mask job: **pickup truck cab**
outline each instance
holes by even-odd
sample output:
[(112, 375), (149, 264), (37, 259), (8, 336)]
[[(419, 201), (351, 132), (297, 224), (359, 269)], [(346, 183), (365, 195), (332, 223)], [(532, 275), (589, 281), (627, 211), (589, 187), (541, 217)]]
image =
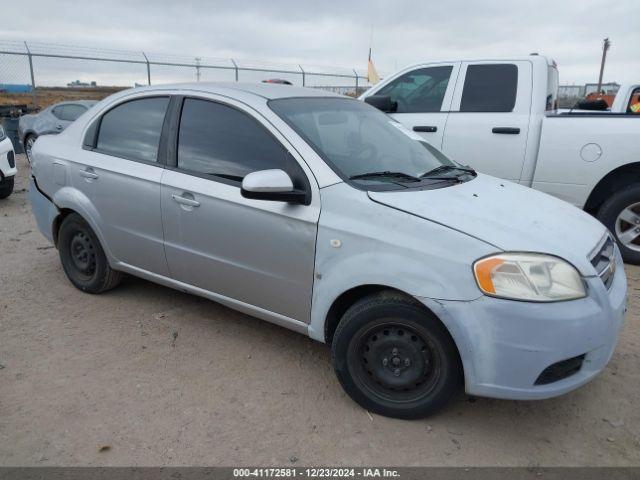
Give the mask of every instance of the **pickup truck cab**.
[(640, 92), (640, 86), (627, 87), (614, 105), (618, 112), (557, 112), (556, 105), (559, 76), (555, 61), (539, 55), (532, 55), (521, 58), (504, 60), (466, 60), (415, 64), (389, 77), (362, 95), (361, 99), (380, 107), (401, 123), (453, 159), (483, 172), (552, 194), (596, 216), (613, 232), (625, 260), (630, 263), (640, 263), (640, 157), (637, 146), (637, 139), (640, 133), (640, 116), (629, 111), (630, 103)]

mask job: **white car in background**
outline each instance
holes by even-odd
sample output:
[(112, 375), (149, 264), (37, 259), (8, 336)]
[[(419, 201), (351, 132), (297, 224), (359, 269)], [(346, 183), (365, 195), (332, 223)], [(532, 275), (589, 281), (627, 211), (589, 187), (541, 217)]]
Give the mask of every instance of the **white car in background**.
[(12, 142), (11, 142), (1, 124), (0, 127), (0, 199), (4, 199), (10, 196), (13, 191), (14, 185), (14, 178), (17, 172), (15, 160), (15, 155)]
[(594, 215), (614, 234), (626, 262), (640, 264), (640, 157), (637, 146), (640, 135), (640, 114), (635, 114), (628, 108), (639, 98), (640, 85), (629, 85), (617, 95), (611, 111), (555, 111), (559, 80), (557, 66), (553, 60), (535, 54), (518, 58), (508, 59), (459, 60), (418, 64), (408, 67), (389, 77), (365, 93), (361, 98), (389, 113), (395, 119), (453, 159), (487, 174), (503, 178), (554, 195)]

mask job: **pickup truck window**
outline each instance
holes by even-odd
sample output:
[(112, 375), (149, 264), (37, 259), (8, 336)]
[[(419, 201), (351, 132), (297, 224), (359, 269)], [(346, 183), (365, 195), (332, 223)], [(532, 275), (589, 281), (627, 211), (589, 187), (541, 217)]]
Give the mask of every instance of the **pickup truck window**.
[(518, 80), (518, 67), (513, 64), (480, 64), (476, 65), (469, 65), (467, 68), (460, 108), (460, 112), (511, 112), (515, 106)]
[(421, 68), (404, 74), (392, 81), (377, 92), (378, 95), (387, 95), (398, 104), (397, 113), (413, 113), (440, 112), (452, 70), (452, 66), (435, 66), (437, 67)]

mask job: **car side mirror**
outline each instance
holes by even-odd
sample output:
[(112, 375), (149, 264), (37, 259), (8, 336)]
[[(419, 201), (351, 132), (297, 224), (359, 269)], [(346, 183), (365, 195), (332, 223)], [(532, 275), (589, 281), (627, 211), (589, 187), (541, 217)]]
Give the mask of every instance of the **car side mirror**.
[(387, 95), (371, 95), (363, 100), (370, 105), (386, 113), (392, 113), (397, 111), (398, 106), (397, 102), (391, 100), (391, 97)]
[(241, 187), (241, 195), (245, 198), (263, 200), (277, 201), (302, 204), (306, 203), (306, 193), (301, 190), (295, 189), (291, 177), (284, 171), (280, 169), (272, 169), (253, 172), (246, 175), (243, 179)]

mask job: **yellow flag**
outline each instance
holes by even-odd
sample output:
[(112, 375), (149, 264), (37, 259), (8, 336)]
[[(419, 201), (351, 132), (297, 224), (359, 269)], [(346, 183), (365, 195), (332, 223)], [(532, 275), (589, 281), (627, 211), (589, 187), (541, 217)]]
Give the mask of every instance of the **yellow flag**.
[(373, 63), (371, 59), (369, 59), (368, 64), (368, 72), (367, 76), (368, 78), (368, 82), (372, 84), (376, 84), (380, 79)]
[(367, 78), (369, 83), (374, 84), (378, 83), (380, 79), (373, 63), (371, 56), (371, 48), (369, 51), (368, 65)]

